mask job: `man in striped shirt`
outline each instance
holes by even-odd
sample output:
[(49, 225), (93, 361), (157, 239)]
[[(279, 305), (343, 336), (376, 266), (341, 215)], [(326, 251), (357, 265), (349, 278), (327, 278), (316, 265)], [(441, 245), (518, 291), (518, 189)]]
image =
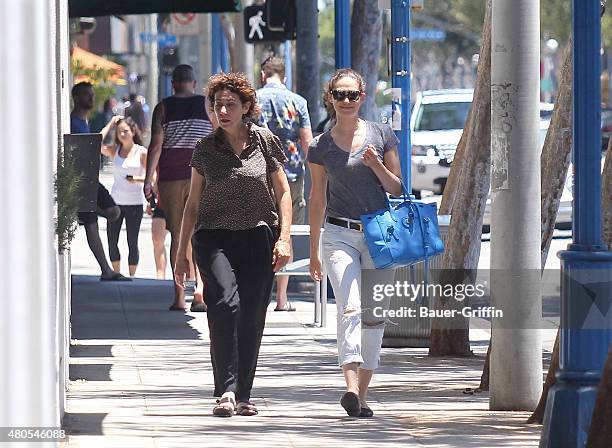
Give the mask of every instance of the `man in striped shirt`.
[[(195, 94), (196, 82), (193, 69), (190, 65), (179, 65), (173, 70), (172, 81), (174, 95), (163, 100), (155, 107), (152, 117), (151, 140), (148, 154), (146, 175), (144, 185), (144, 193), (148, 200), (152, 195), (152, 185), (155, 173), (157, 172), (157, 184), (161, 205), (166, 215), (166, 226), (171, 235), (170, 259), (173, 270), (179, 242), (182, 218), (190, 187), (191, 171), (190, 163), (196, 142), (210, 133), (213, 129), (206, 110), (206, 101), (204, 96)], [(175, 285), (175, 298), (169, 310), (186, 310), (184, 290)], [(202, 282), (198, 277), (198, 285), (191, 308), (192, 311), (206, 311), (203, 303)]]

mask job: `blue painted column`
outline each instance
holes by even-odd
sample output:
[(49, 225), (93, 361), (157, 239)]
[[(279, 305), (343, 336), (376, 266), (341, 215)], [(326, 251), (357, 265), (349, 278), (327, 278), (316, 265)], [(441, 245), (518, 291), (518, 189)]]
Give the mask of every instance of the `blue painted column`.
[(229, 43), (223, 30), (221, 26), (220, 47), (220, 66), (222, 71), (226, 73), (230, 71)]
[(557, 383), (551, 390), (548, 397), (540, 446), (550, 448), (576, 448), (585, 446), (601, 374), (612, 338), (610, 304), (612, 297), (612, 254), (601, 241), (600, 110), (601, 97), (600, 78), (600, 0), (573, 0), (573, 161), (574, 165), (573, 242), (566, 251), (558, 252), (561, 259), (561, 303), (560, 368), (557, 374)]
[(211, 33), (211, 70), (213, 74), (218, 73), (222, 71), (222, 63), (223, 43), (224, 36), (219, 14), (214, 13), (216, 14), (212, 14)]
[(350, 0), (335, 0), (335, 56), (336, 68), (351, 68), (351, 33), (350, 29), (351, 25), (351, 19)]
[(397, 136), (400, 141), (398, 149), (401, 165), (402, 178), (409, 192), (411, 191), (411, 139), (410, 130), (411, 98), (411, 76), (410, 17), (410, 2), (406, 0), (392, 0), (391, 6), (392, 38), (392, 88), (401, 90), (399, 105), (395, 94), (392, 109), (394, 115), (399, 111), (401, 115), (399, 122), (400, 129), (395, 125), (397, 118), (393, 117), (394, 127)]

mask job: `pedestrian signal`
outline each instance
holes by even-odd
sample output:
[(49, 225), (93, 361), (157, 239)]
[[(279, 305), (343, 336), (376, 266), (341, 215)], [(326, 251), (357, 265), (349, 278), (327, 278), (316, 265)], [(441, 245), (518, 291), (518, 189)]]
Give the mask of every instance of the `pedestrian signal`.
[(284, 28), (278, 29), (271, 29), (268, 22), (266, 11), (266, 6), (262, 5), (254, 5), (244, 8), (244, 28), (245, 40), (249, 43), (276, 41), (295, 40), (295, 19), (290, 20), (285, 17)]

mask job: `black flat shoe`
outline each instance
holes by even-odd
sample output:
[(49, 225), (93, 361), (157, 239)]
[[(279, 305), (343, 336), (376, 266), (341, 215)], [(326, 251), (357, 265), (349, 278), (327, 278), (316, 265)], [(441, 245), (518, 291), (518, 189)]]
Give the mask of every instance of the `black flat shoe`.
[(373, 417), (374, 413), (373, 413), (372, 409), (371, 409), (367, 407), (361, 407), (359, 417), (364, 418), (368, 418)]
[(361, 414), (361, 410), (360, 401), (358, 395), (352, 392), (347, 392), (341, 397), (340, 403), (345, 410), (349, 416), (355, 417), (359, 417)]

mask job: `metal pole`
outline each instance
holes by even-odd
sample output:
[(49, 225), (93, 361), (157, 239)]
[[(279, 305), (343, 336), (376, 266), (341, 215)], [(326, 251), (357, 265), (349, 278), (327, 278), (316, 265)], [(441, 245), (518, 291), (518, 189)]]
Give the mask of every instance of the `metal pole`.
[[(19, 306), (5, 306), (0, 316), (0, 427), (59, 427), (58, 358), (56, 323), (56, 251), (54, 229), (54, 197), (53, 178), (56, 171), (57, 131), (56, 77), (60, 76), (55, 57), (56, 34), (55, 15), (58, 10), (54, 1), (22, 0), (17, 3), (0, 2), (0, 38), (3, 63), (0, 67), (0, 101), (12, 106), (0, 108), (0, 140), (4, 147), (12, 146), (15, 151), (3, 151), (0, 157), (0, 189), (4, 204), (0, 221), (0, 245), (3, 255), (0, 259), (0, 296), (6, 299), (19, 298)], [(19, 43), (19, 51), (9, 51), (8, 43)], [(56, 442), (42, 442), (41, 447), (57, 446)]]
[(286, 80), (285, 83), (290, 90), (293, 90), (292, 75), (292, 44), (290, 40), (286, 40), (284, 44), (284, 54), (285, 72), (285, 76)]
[(568, 246), (568, 250), (558, 253), (561, 260), (561, 305), (560, 362), (557, 380), (548, 397), (540, 447), (585, 447), (602, 370), (612, 338), (612, 326), (609, 308), (612, 279), (612, 254), (601, 241), (600, 116), (601, 89), (600, 82), (600, 58), (601, 32), (599, 0), (573, 0), (573, 156), (574, 168), (573, 243)]
[(223, 32), (219, 14), (215, 13), (216, 14), (212, 14), (211, 27), (211, 70), (212, 74), (220, 73), (221, 69), (221, 53), (222, 49), (221, 40), (223, 37)]
[(406, 0), (392, 0), (391, 7), (392, 33), (392, 86), (395, 92), (399, 91), (399, 95), (394, 93), (393, 108), (393, 114), (397, 113), (398, 109), (401, 105), (400, 112), (399, 129), (393, 127), (400, 142), (398, 149), (401, 166), (402, 178), (409, 191), (411, 186), (411, 144), (410, 125), (411, 103), (411, 58), (410, 35), (410, 2)]
[(221, 28), (220, 45), (220, 61), (221, 71), (226, 73), (230, 71), (230, 63), (229, 46), (228, 41), (223, 28)]
[[(158, 100), (159, 73), (158, 56), (158, 44), (157, 39), (151, 39), (150, 43), (147, 46), (148, 51), (147, 60), (147, 79), (146, 100), (148, 104), (153, 106), (157, 104)], [(157, 30), (158, 14), (150, 14), (146, 21), (146, 28), (147, 32), (153, 35), (157, 35)]]
[(335, 51), (336, 67), (337, 69), (351, 67), (351, 38), (350, 31), (351, 17), (350, 0), (335, 0)]
[(491, 287), (492, 305), (505, 315), (492, 320), (490, 391), (489, 407), (493, 410), (533, 410), (537, 405), (542, 389), (542, 347), (540, 323), (541, 314), (540, 193), (540, 155), (537, 149), (539, 130), (540, 52), (539, 27), (539, 0), (495, 0), (492, 5), (492, 23), (491, 98), (492, 162)]
[[(299, 9), (297, 7), (297, 23), (296, 29), (297, 33), (296, 46), (296, 91), (307, 100), (309, 113), (313, 127), (320, 122), (319, 111), (321, 92), (320, 77), (319, 73), (320, 69), (318, 45), (318, 12), (316, 0), (301, 0)], [(308, 185), (305, 190), (308, 191)]]

